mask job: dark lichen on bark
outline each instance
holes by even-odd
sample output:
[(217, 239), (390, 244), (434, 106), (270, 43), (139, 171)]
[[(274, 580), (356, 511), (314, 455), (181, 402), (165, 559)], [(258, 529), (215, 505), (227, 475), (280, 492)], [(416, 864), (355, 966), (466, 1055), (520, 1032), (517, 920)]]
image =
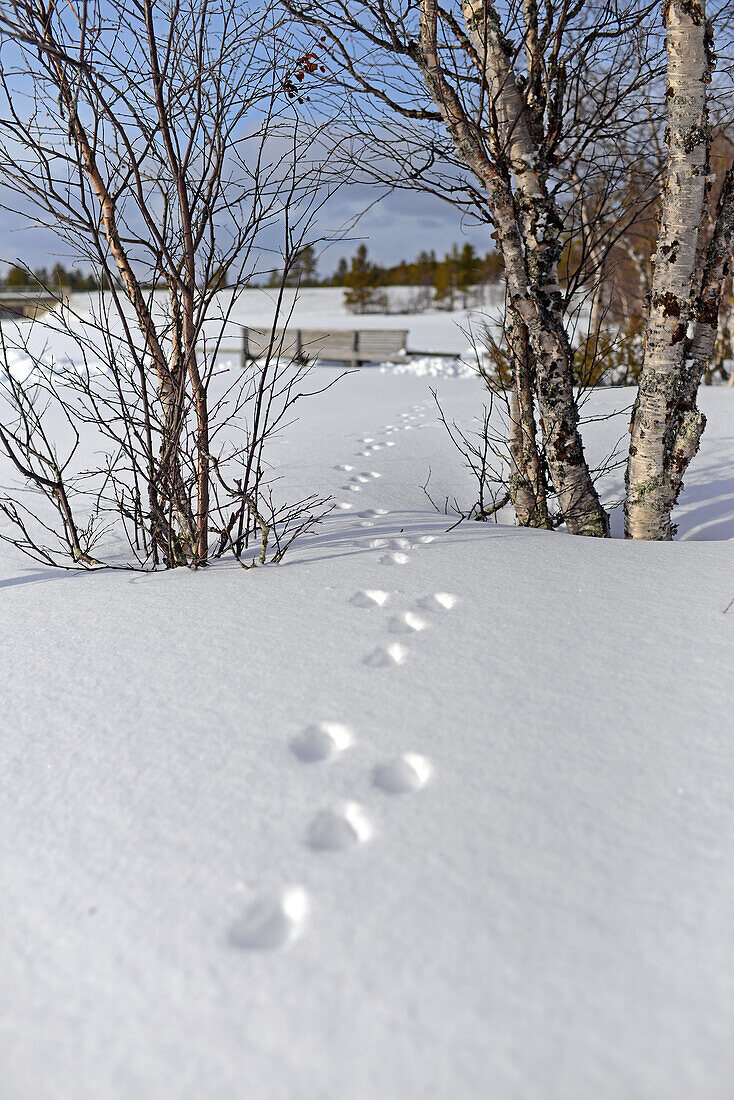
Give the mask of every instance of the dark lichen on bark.
[(652, 304), (655, 308), (662, 309), (664, 318), (679, 318), (681, 311), (681, 304), (678, 298), (672, 292), (667, 292), (656, 296), (652, 300)]

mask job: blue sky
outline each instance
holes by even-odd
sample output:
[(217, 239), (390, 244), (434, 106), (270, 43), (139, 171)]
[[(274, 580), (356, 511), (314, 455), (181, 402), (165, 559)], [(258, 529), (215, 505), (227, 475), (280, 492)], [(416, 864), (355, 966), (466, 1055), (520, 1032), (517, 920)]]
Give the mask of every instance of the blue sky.
[[(371, 259), (383, 264), (395, 263), (402, 259), (413, 259), (422, 250), (434, 249), (440, 258), (455, 243), (462, 244), (469, 240), (482, 255), (491, 249), (490, 227), (464, 224), (456, 210), (438, 199), (422, 193), (396, 192), (372, 207), (345, 236), (326, 246), (320, 246), (319, 273), (322, 277), (333, 273), (341, 256), (351, 256), (361, 242), (366, 242)], [(2, 211), (0, 218), (0, 258), (7, 263), (19, 258), (32, 268), (51, 267), (58, 262), (70, 267), (69, 249), (50, 232), (34, 228), (24, 228), (19, 218)], [(352, 220), (378, 193), (361, 187), (352, 187), (338, 193), (324, 211), (322, 225), (324, 232), (338, 233), (342, 226)]]
[[(357, 247), (356, 238), (365, 242), (373, 259), (384, 264), (395, 263), (402, 259), (414, 259), (420, 251), (434, 249), (440, 257), (455, 243), (460, 245), (468, 241), (482, 254), (492, 249), (494, 244), (490, 237), (492, 230), (490, 226), (464, 222), (456, 209), (436, 198), (421, 192), (398, 191), (388, 196), (364, 215), (349, 235), (350, 240), (333, 244), (324, 255), (320, 267), (325, 272), (332, 271), (341, 255), (351, 255)], [(359, 187), (358, 194), (352, 194), (351, 189), (336, 197), (330, 211), (331, 218), (345, 220), (365, 204), (366, 190)]]
[[(338, 191), (322, 210), (315, 236), (321, 234), (333, 241), (327, 247), (319, 246), (319, 275), (323, 278), (332, 274), (342, 256), (350, 257), (361, 242), (366, 243), (372, 260), (384, 264), (397, 263), (400, 259), (412, 260), (423, 250), (434, 250), (440, 258), (455, 244), (461, 245), (469, 240), (482, 255), (491, 249), (490, 226), (467, 224), (455, 208), (424, 192), (396, 191), (372, 206), (379, 193), (378, 188), (360, 184), (347, 184)], [(0, 209), (0, 261), (9, 264), (18, 260), (33, 269), (41, 267), (51, 268), (58, 262), (69, 268), (73, 262), (68, 245), (51, 232), (24, 223), (20, 216)], [(13, 86), (25, 93), (30, 91), (30, 77), (23, 67), (24, 59), (8, 53), (7, 42), (3, 54), (6, 77), (12, 68)], [(280, 234), (274, 228), (268, 235), (277, 251), (262, 264), (263, 269), (278, 266), (277, 244)], [(274, 145), (283, 137), (275, 130), (269, 141)], [(258, 134), (259, 116), (253, 115), (254, 134)], [(7, 201), (12, 205), (22, 200), (10, 197)], [(354, 223), (355, 219), (362, 210), (367, 212)], [(372, 150), (372, 155), (379, 157), (385, 154)], [(284, 151), (290, 148), (290, 142), (285, 142)], [(26, 109), (31, 110), (34, 105), (29, 102)]]

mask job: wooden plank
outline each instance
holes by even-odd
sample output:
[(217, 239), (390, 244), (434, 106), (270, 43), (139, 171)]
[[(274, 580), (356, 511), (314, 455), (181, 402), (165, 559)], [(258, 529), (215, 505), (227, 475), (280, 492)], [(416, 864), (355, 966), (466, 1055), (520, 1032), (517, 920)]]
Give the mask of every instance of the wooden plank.
[(361, 358), (383, 358), (395, 353), (405, 353), (407, 338), (408, 334), (407, 330), (360, 330), (359, 335), (359, 350)]
[(354, 332), (346, 330), (332, 332), (316, 330), (303, 330), (302, 334), (304, 353), (310, 357), (321, 358), (326, 357), (328, 353), (352, 357), (354, 348)]

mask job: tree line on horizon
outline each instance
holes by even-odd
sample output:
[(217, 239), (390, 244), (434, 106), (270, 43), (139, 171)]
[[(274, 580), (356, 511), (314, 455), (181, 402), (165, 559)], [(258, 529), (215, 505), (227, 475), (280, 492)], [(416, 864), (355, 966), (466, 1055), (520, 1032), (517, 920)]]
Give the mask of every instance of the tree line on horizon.
[(32, 290), (41, 287), (55, 292), (59, 290), (83, 291), (99, 289), (100, 283), (92, 272), (84, 273), (74, 269), (70, 270), (58, 263), (49, 271), (45, 266), (32, 270), (16, 264), (11, 265), (4, 276), (0, 278), (0, 289), (9, 290)]
[(318, 259), (313, 245), (307, 245), (297, 252), (287, 270), (275, 269), (271, 271), (267, 286), (278, 287), (285, 275), (285, 286), (310, 288), (319, 287), (345, 287), (345, 305), (356, 313), (387, 311), (388, 304), (386, 289), (395, 286), (420, 288), (424, 295), (416, 295), (411, 301), (414, 309), (426, 308), (432, 304), (440, 308), (453, 309), (458, 304), (467, 307), (472, 288), (498, 282), (502, 276), (503, 268), (501, 256), (492, 249), (481, 257), (471, 243), (467, 242), (461, 248), (455, 244), (440, 260), (434, 249), (422, 250), (412, 262), (404, 259), (393, 265), (382, 265), (372, 260), (364, 243), (360, 244), (351, 258), (341, 257), (332, 275), (320, 277), (318, 271)]
[[(307, 244), (295, 253), (285, 269), (272, 269), (265, 282), (254, 277), (248, 285), (274, 287), (284, 285), (291, 288), (345, 287), (345, 303), (355, 313), (378, 311), (387, 305), (387, 296), (380, 292), (393, 286), (414, 287), (426, 292), (412, 300), (416, 309), (433, 305), (452, 310), (458, 303), (465, 307), (469, 304), (471, 288), (498, 282), (502, 275), (502, 259), (493, 249), (481, 257), (468, 241), (461, 248), (455, 244), (440, 260), (434, 249), (421, 251), (413, 261), (401, 260), (393, 265), (382, 265), (370, 259), (366, 244), (360, 243), (351, 259), (341, 257), (333, 274), (320, 277), (315, 245)], [(58, 263), (49, 271), (45, 266), (35, 270), (14, 263), (0, 279), (0, 287), (7, 290), (29, 290), (35, 287), (76, 291), (100, 290), (100, 280), (92, 273), (67, 268)], [(227, 271), (219, 268), (211, 281), (223, 288), (230, 286)]]

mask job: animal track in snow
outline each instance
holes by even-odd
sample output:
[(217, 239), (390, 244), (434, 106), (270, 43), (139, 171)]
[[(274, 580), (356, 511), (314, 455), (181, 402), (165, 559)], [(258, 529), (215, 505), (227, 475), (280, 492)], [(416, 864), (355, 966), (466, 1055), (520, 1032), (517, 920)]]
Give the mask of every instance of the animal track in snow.
[(361, 484), (367, 483), (371, 480), (380, 478), (382, 474), (375, 471), (361, 471), (350, 479), (352, 482), (363, 483)]
[(387, 447), (392, 447), (396, 445), (395, 441), (390, 440), (385, 443), (386, 448)]
[(355, 468), (351, 465), (345, 464), (340, 464), (334, 467), (335, 470), (345, 472), (350, 472)]
[(385, 647), (378, 647), (364, 658), (364, 663), (370, 667), (388, 667), (404, 664), (407, 658), (407, 649), (399, 643), (393, 643)]
[(408, 634), (421, 631), (427, 628), (427, 623), (419, 616), (413, 612), (408, 611), (395, 616), (391, 619), (388, 625), (388, 629), (393, 633), (404, 634)]
[(341, 487), (343, 491), (360, 492), (362, 491), (361, 486), (357, 484), (349, 484)]
[(241, 917), (231, 925), (228, 936), (230, 944), (238, 949), (253, 950), (276, 950), (285, 947), (300, 934), (308, 913), (308, 897), (303, 887), (293, 886), (260, 897), (252, 902)]
[(435, 536), (421, 536), (418, 538), (418, 542), (425, 545), (429, 544), (435, 541)]
[(380, 763), (374, 767), (372, 779), (373, 785), (388, 794), (401, 794), (422, 789), (428, 783), (433, 771), (430, 761), (424, 756), (413, 753), (406, 753), (392, 761)]
[(372, 834), (372, 827), (361, 807), (355, 802), (346, 802), (340, 807), (320, 811), (310, 823), (306, 836), (307, 845), (316, 851), (335, 851), (345, 849), (368, 840)]
[(417, 601), (417, 606), (424, 610), (431, 611), (441, 611), (450, 610), (457, 604), (457, 597), (450, 593), (444, 592), (439, 592), (422, 598)]
[(380, 559), (380, 564), (387, 566), (398, 565), (406, 565), (410, 560), (409, 555), (401, 552), (392, 552), (382, 556)]
[(344, 511), (352, 509), (355, 506), (350, 502), (343, 501), (336, 503), (336, 509)]
[(374, 518), (379, 516), (383, 516), (389, 514), (387, 509), (378, 508), (376, 509), (367, 509), (359, 513), (360, 518)]
[(390, 596), (388, 592), (376, 589), (374, 590), (363, 590), (359, 591), (352, 596), (349, 602), (353, 605), (363, 608), (383, 607), (389, 602)]
[(369, 546), (372, 549), (377, 549), (386, 547), (388, 544), (387, 540), (383, 538), (370, 539)]
[(319, 722), (309, 726), (293, 738), (290, 744), (291, 750), (302, 762), (308, 763), (332, 760), (350, 746), (354, 740), (351, 730), (346, 726), (340, 723), (328, 722)]

